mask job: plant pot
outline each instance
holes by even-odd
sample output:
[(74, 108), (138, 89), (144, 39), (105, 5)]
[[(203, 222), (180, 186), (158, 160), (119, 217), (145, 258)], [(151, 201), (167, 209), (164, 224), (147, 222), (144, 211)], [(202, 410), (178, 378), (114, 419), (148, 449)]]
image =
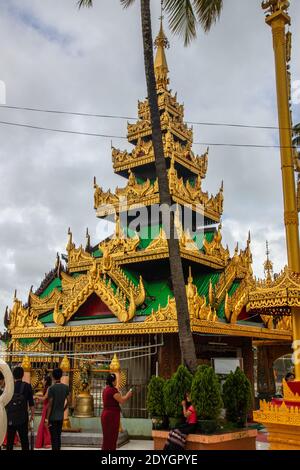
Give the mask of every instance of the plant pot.
[(183, 424), (183, 420), (182, 417), (169, 417), (169, 427), (170, 429), (174, 429)]
[(163, 417), (152, 417), (152, 429), (155, 430), (159, 430), (163, 429), (164, 419)]
[(215, 420), (198, 420), (197, 425), (197, 429), (200, 434), (205, 434), (207, 435), (215, 433), (218, 429), (218, 422)]

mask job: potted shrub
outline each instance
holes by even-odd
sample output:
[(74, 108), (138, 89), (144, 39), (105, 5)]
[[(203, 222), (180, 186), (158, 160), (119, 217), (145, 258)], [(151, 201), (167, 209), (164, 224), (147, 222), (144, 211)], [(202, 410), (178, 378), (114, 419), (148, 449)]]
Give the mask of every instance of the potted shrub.
[(164, 379), (160, 377), (152, 376), (147, 388), (147, 398), (146, 402), (148, 411), (152, 419), (153, 429), (161, 429), (163, 428), (165, 416), (166, 414), (164, 402), (164, 396), (163, 391), (165, 383)]
[(230, 422), (235, 424), (239, 427), (244, 427), (247, 421), (247, 412), (251, 409), (252, 397), (252, 388), (250, 382), (243, 371), (238, 367), (235, 372), (231, 372), (226, 379), (223, 385), (223, 399), (226, 412), (226, 419)]
[(197, 411), (199, 432), (203, 434), (212, 434), (218, 429), (218, 419), (223, 405), (221, 391), (221, 386), (217, 377), (212, 367), (206, 366), (200, 366), (197, 370), (192, 382), (191, 395), (192, 403), (196, 410)]
[(166, 381), (164, 388), (164, 397), (165, 407), (166, 413), (169, 418), (169, 422), (170, 428), (175, 428), (184, 421), (182, 406), (182, 402), (185, 398), (186, 393), (190, 391), (193, 377), (192, 375), (185, 366), (181, 365), (178, 368), (175, 374), (170, 379)]

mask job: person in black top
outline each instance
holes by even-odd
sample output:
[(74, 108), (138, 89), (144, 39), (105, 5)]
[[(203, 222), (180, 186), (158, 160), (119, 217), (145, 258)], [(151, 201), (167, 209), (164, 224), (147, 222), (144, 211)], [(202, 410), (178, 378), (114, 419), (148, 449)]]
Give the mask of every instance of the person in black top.
[(31, 385), (22, 381), (24, 375), (24, 371), (22, 367), (16, 367), (13, 371), (13, 375), (15, 382), (13, 398), (10, 403), (6, 406), (8, 422), (7, 433), (7, 443), (6, 450), (13, 450), (14, 439), (16, 432), (18, 432), (21, 443), (22, 450), (29, 450), (28, 427), (29, 421), (28, 408), (30, 408), (30, 419), (33, 420), (34, 416), (34, 404), (33, 393)]
[(48, 398), (49, 402), (45, 422), (46, 425), (48, 425), (51, 436), (52, 450), (55, 451), (59, 451), (61, 448), (61, 437), (64, 415), (64, 411), (69, 407), (70, 403), (69, 387), (61, 382), (61, 380), (63, 373), (62, 369), (58, 368), (53, 370), (52, 375), (55, 383), (48, 390)]

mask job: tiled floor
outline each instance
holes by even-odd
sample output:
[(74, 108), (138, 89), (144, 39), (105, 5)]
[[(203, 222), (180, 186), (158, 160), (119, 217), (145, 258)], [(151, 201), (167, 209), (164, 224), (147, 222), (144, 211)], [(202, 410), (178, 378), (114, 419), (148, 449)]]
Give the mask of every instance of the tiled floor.
[[(149, 451), (153, 450), (153, 441), (149, 440), (131, 440), (129, 443), (123, 446), (119, 449), (117, 449), (122, 451), (127, 450), (134, 451), (137, 450), (144, 450)], [(257, 450), (268, 450), (268, 443), (264, 442), (257, 442), (256, 447)], [(62, 449), (65, 450), (98, 450), (100, 449), (92, 448), (88, 448), (70, 447), (66, 447)]]

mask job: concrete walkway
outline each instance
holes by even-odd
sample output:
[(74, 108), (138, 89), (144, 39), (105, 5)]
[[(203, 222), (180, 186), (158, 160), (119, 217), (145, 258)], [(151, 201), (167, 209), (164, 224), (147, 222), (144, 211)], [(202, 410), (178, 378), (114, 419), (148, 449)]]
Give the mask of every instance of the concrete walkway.
[[(153, 451), (153, 441), (151, 440), (131, 440), (131, 441), (118, 449), (116, 450), (123, 451), (127, 451), (125, 450), (132, 451), (142, 450), (149, 451)], [(97, 450), (99, 451), (100, 450), (94, 447), (91, 448), (87, 447), (63, 447), (62, 450)], [(264, 442), (257, 441), (256, 445), (256, 449), (259, 450), (268, 450), (268, 443)]]

